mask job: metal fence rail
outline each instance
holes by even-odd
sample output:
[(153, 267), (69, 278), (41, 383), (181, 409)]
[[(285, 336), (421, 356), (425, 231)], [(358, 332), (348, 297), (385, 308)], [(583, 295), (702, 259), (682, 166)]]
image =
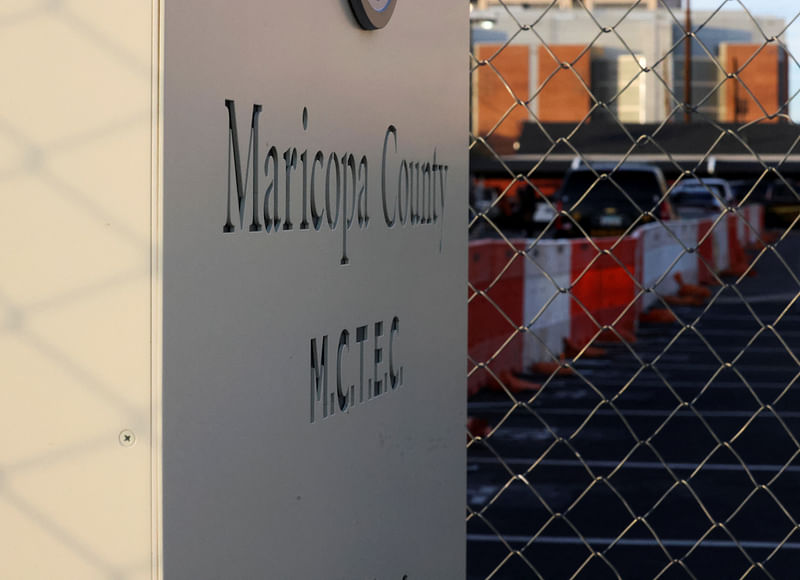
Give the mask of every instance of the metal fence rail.
[(793, 232), (800, 218), (800, 131), (790, 117), (792, 81), (799, 68), (790, 46), (800, 12), (763, 15), (770, 7), (730, 0), (701, 11), (672, 0), (617, 2), (562, 0), (522, 2), (484, 0), (471, 4), (471, 77), (472, 81), (469, 305), (468, 578), (792, 578), (800, 561), (800, 396), (795, 385), (800, 377), (800, 237)]

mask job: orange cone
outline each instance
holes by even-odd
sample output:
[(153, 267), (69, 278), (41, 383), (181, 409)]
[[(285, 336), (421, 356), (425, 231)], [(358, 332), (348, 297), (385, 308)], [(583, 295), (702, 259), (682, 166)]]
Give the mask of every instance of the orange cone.
[(686, 295), (680, 296), (665, 296), (664, 300), (668, 305), (677, 306), (702, 306), (706, 300), (704, 297), (695, 295)]
[(678, 284), (679, 288), (678, 293), (679, 296), (694, 296), (706, 299), (710, 297), (712, 293), (710, 289), (704, 286), (685, 283), (681, 273), (677, 272), (674, 276), (674, 278)]
[(574, 369), (564, 366), (564, 355), (562, 354), (560, 358), (562, 362), (541, 362), (535, 363), (531, 366), (531, 370), (534, 374), (551, 375), (555, 374), (558, 376), (570, 376), (574, 374)]
[(637, 342), (637, 337), (631, 332), (624, 329), (617, 328), (614, 330), (605, 330), (599, 335), (598, 340), (604, 342), (625, 342), (631, 344)]
[(574, 358), (580, 354), (584, 358), (602, 358), (608, 355), (608, 351), (602, 348), (589, 346), (586, 347), (581, 354), (581, 349), (578, 344), (566, 337), (563, 339), (564, 351), (564, 355), (568, 358)]
[(664, 324), (670, 324), (676, 322), (677, 318), (674, 313), (664, 308), (654, 308), (647, 312), (641, 314), (639, 318), (641, 322), (645, 323)]
[(468, 417), (467, 424), (467, 429), (473, 438), (480, 438), (487, 437), (491, 431), (491, 427), (486, 420), (474, 417)]
[[(541, 389), (541, 384), (526, 380), (515, 376), (510, 371), (505, 371), (500, 374), (500, 379), (509, 391), (515, 393), (534, 391)], [(494, 385), (492, 390), (503, 390), (500, 385)]]

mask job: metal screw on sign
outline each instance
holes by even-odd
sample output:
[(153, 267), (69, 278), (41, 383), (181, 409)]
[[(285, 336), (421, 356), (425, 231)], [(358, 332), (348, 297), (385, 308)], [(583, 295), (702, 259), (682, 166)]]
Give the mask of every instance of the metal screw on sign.
[(120, 431), (118, 439), (120, 444), (124, 447), (132, 447), (136, 441), (136, 437), (134, 433), (130, 430), (126, 430)]

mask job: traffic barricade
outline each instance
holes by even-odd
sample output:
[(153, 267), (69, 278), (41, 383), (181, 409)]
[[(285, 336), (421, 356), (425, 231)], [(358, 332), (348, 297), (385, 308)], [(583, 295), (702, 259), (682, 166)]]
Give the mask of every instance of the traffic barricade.
[[(644, 292), (641, 302), (641, 309), (644, 310), (660, 302), (659, 297), (673, 295), (678, 291), (679, 285), (674, 275), (679, 273), (686, 282), (695, 283), (699, 281), (700, 270), (697, 257), (698, 229), (702, 222), (695, 220), (676, 220), (664, 225), (656, 223), (644, 225), (636, 231), (633, 237), (639, 241), (640, 284)], [(710, 243), (707, 249), (712, 249)]]
[(468, 389), (471, 394), (484, 386), (499, 386), (497, 377), (504, 372), (521, 370), (523, 340), (519, 328), (523, 323), (523, 286), (525, 270), (525, 257), (517, 252), (525, 247), (524, 242), (518, 242), (511, 246), (503, 240), (482, 240), (469, 243), (469, 273), (468, 340), (469, 368)]
[(535, 247), (528, 251), (525, 269), (524, 308), (524, 317), (529, 330), (525, 333), (523, 365), (526, 370), (533, 362), (551, 361), (562, 352), (563, 339), (570, 335), (570, 299), (567, 292), (571, 282), (572, 265), (571, 260), (573, 243), (566, 241), (555, 241), (550, 240), (537, 243)]
[(570, 339), (579, 349), (591, 342), (595, 337), (601, 340), (634, 340), (638, 308), (634, 301), (637, 291), (637, 240), (633, 238), (619, 240), (612, 238), (602, 238), (591, 241), (572, 241), (571, 256), (572, 298), (570, 302)]

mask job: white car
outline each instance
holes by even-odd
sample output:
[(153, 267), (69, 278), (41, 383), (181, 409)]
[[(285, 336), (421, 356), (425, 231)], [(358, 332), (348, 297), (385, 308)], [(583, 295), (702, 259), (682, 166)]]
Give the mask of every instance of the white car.
[(669, 198), (672, 205), (679, 217), (686, 219), (706, 217), (713, 217), (720, 214), (725, 208), (734, 201), (734, 192), (726, 180), (718, 178), (689, 178), (675, 184), (670, 193)]

